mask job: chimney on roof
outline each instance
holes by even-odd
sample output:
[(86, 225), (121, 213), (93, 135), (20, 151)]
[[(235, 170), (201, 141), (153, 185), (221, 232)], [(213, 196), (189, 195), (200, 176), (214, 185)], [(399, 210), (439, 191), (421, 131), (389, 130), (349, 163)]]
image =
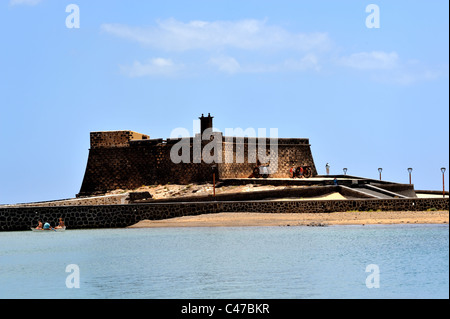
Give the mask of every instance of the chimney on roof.
[(212, 118), (209, 112), (207, 117), (204, 117), (203, 113), (202, 116), (198, 119), (200, 119), (201, 133), (202, 137), (205, 130), (206, 130), (210, 128), (211, 130), (213, 127), (213, 116)]

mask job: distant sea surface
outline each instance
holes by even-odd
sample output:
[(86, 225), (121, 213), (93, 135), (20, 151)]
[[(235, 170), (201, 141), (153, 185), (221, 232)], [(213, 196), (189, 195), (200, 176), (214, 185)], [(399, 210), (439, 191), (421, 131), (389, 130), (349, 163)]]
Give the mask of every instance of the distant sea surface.
[(0, 298), (104, 299), (108, 298), (191, 299), (248, 299), (375, 298), (449, 298), (449, 225), (367, 225), (363, 226), (295, 227), (243, 227), (69, 230), (63, 233), (9, 232), (0, 232)]

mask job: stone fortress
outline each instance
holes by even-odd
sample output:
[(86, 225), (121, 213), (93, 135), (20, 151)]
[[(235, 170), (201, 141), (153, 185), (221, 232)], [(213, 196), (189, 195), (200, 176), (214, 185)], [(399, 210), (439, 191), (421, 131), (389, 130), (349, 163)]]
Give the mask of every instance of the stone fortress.
[[(182, 139), (152, 139), (146, 135), (130, 131), (91, 132), (90, 137), (90, 148), (86, 171), (78, 197), (102, 194), (117, 189), (134, 189), (143, 185), (166, 184), (183, 184), (213, 182), (213, 169), (217, 180), (223, 179), (244, 178), (251, 177), (255, 170), (263, 161), (259, 161), (257, 149), (262, 149), (266, 157), (270, 159), (271, 142), (277, 143), (277, 150), (276, 155), (272, 154), (272, 158), (277, 155), (277, 168), (269, 175), (273, 178), (288, 178), (290, 168), (294, 166), (310, 166), (313, 176), (317, 174), (308, 138), (281, 138), (274, 140), (270, 138), (264, 138), (264, 144), (261, 139), (254, 139), (247, 137), (227, 137), (219, 132), (212, 132), (213, 126), (213, 117), (209, 115), (200, 117), (201, 134), (185, 139), (189, 155), (189, 160), (185, 162), (175, 163), (171, 157), (171, 151)], [(208, 162), (203, 158), (205, 149), (211, 141), (212, 139), (221, 144), (212, 153), (218, 150), (222, 154), (212, 154), (213, 160)], [(195, 145), (196, 141), (201, 146), (198, 150), (204, 152), (196, 154)]]

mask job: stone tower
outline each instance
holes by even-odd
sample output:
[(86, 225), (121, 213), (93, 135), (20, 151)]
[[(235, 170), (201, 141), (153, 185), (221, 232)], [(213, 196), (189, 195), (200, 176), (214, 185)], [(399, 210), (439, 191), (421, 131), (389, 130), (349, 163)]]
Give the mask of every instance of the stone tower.
[(199, 117), (201, 126), (201, 131), (200, 131), (203, 137), (203, 133), (208, 129), (212, 129), (213, 127), (213, 116), (212, 118), (209, 112), (207, 118), (206, 116), (205, 118), (203, 114), (201, 115), (203, 116)]

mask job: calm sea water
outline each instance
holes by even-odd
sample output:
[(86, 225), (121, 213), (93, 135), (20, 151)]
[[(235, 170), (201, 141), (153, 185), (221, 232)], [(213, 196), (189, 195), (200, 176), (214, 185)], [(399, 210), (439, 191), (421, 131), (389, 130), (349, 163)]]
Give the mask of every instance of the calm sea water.
[[(70, 230), (63, 233), (0, 232), (0, 298), (164, 298), (173, 299), (196, 298), (200, 299), (247, 298), (277, 299), (306, 298), (449, 298), (449, 225), (374, 225), (368, 226), (195, 228)], [(367, 265), (377, 265), (379, 272), (379, 288), (367, 288), (366, 279), (375, 284), (376, 271), (366, 272)], [(66, 288), (67, 277), (79, 279), (79, 288)], [(67, 265), (77, 265), (79, 277), (76, 272), (66, 272)], [(75, 279), (68, 283), (76, 283)]]

